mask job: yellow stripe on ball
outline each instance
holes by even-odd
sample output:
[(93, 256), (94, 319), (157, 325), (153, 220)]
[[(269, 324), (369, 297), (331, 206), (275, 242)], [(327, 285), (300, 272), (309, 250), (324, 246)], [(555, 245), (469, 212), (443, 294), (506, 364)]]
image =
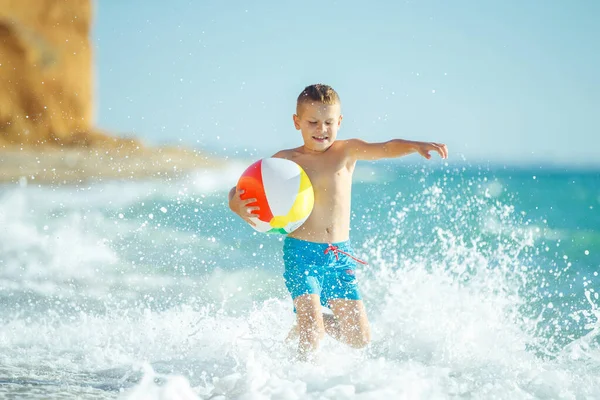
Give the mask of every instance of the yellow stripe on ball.
[(301, 169), (300, 178), (300, 183), (297, 195), (295, 201), (287, 215), (289, 221), (298, 221), (307, 218), (313, 209), (314, 201), (314, 194), (311, 183), (306, 173)]
[(290, 221), (290, 218), (287, 216), (274, 216), (271, 220), (270, 222), (270, 226), (274, 228), (282, 228), (286, 226)]

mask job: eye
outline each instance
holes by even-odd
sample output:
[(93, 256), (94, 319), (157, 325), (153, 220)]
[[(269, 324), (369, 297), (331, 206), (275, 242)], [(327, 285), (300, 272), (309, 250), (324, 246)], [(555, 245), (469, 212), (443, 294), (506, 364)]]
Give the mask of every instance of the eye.
[(330, 125), (333, 123), (331, 121), (327, 121), (326, 124), (326, 125)]
[(318, 122), (315, 121), (309, 121), (309, 124), (314, 125)]

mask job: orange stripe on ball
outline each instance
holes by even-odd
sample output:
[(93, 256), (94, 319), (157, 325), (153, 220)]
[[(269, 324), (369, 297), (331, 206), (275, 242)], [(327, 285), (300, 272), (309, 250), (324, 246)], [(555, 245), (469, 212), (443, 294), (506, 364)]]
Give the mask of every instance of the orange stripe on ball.
[(251, 198), (256, 198), (257, 202), (249, 204), (248, 206), (258, 206), (260, 210), (252, 212), (261, 220), (268, 223), (273, 217), (272, 213), (269, 206), (263, 186), (261, 167), (262, 160), (259, 160), (248, 167), (243, 173), (238, 181), (237, 188), (246, 192), (240, 196), (243, 200)]

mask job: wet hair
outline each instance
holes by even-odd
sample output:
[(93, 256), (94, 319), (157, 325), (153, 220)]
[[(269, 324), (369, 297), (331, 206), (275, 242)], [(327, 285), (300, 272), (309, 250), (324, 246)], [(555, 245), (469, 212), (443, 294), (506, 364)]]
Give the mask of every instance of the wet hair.
[(328, 105), (339, 104), (340, 100), (338, 93), (330, 86), (322, 84), (315, 84), (308, 86), (302, 91), (298, 97), (297, 102), (297, 108), (302, 104), (309, 103), (320, 103)]

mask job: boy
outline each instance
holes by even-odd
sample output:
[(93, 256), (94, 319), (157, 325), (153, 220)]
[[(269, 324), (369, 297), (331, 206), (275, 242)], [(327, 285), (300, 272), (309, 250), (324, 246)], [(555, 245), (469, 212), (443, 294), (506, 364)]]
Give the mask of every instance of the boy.
[[(447, 150), (444, 144), (408, 141), (396, 139), (383, 143), (368, 143), (359, 139), (335, 140), (342, 121), (341, 106), (339, 96), (330, 86), (318, 84), (306, 87), (298, 97), (296, 113), (293, 117), (294, 127), (302, 132), (303, 146), (278, 152), (272, 156), (288, 159), (300, 165), (310, 178), (314, 192), (314, 207), (309, 217), (302, 226), (287, 236), (284, 242), (285, 283), (292, 297), (297, 317), (297, 324), (289, 336), (299, 336), (298, 358), (305, 361), (317, 350), (320, 340), (326, 332), (336, 339), (358, 348), (366, 346), (370, 341), (369, 323), (354, 274), (356, 262), (365, 263), (355, 258), (349, 241), (351, 190), (352, 176), (357, 160), (373, 160), (398, 157), (417, 152), (427, 159), (431, 158), (430, 151), (437, 151), (443, 159), (447, 157)], [(252, 224), (249, 218), (258, 207), (252, 205), (257, 199), (242, 199), (243, 194), (234, 187), (229, 194), (229, 207), (245, 221)], [(321, 313), (321, 305), (327, 306), (333, 311), (333, 315)]]

